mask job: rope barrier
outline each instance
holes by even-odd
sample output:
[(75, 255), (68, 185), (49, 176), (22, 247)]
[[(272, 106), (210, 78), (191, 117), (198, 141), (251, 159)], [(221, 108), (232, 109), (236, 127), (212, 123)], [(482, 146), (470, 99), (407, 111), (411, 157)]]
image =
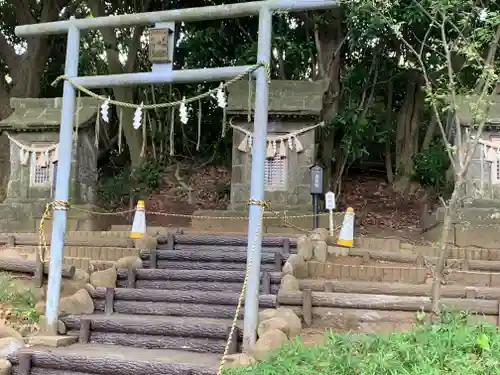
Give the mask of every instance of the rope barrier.
[(270, 69), (268, 64), (264, 62), (259, 62), (240, 74), (222, 84), (222, 86), (210, 90), (204, 93), (182, 100), (178, 100), (173, 102), (153, 104), (138, 104), (123, 102), (117, 100), (113, 100), (107, 97), (98, 94), (82, 86), (75, 83), (72, 78), (65, 75), (62, 75), (56, 78), (52, 84), (53, 87), (58, 84), (61, 80), (70, 83), (73, 87), (81, 92), (86, 94), (91, 97), (118, 107), (147, 110), (156, 109), (176, 107), (182, 104), (188, 104), (209, 97), (218, 92), (221, 88), (225, 89), (231, 85), (242, 79), (246, 76), (251, 74), (258, 69), (262, 67), (266, 70), (266, 74), (269, 82), (270, 78)]

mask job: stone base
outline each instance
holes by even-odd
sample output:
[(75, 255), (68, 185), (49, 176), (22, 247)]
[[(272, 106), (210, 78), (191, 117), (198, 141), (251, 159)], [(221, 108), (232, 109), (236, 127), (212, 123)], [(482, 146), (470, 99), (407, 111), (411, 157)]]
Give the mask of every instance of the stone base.
[[(210, 210), (199, 210), (194, 212), (191, 225), (194, 230), (204, 231), (242, 233), (247, 233), (248, 229), (248, 219), (238, 219), (238, 217), (248, 217), (248, 211)], [(262, 229), (263, 233), (272, 234), (300, 234), (304, 232), (294, 227), (295, 226), (305, 230), (311, 230), (313, 226), (313, 217), (309, 216), (302, 218), (292, 218), (288, 220), (292, 226), (286, 226), (282, 220), (272, 219), (264, 220)], [(344, 212), (334, 213), (334, 226), (339, 228), (342, 224)], [(324, 228), (329, 228), (329, 219), (328, 215), (319, 216), (319, 227)], [(299, 212), (291, 211), (286, 211), (286, 216), (312, 215), (312, 212), (303, 211)], [(264, 217), (276, 217), (270, 212), (265, 212)], [(283, 211), (280, 211), (279, 214), (283, 215)]]
[[(7, 199), (0, 206), (0, 232), (22, 233), (27, 232), (29, 233), (38, 232), (41, 219), (45, 211), (46, 205), (49, 201), (43, 200), (20, 201)], [(77, 209), (70, 209), (67, 214), (67, 231), (87, 231), (104, 230), (108, 228), (105, 218), (102, 216), (76, 210)], [(92, 211), (100, 211), (97, 206), (88, 204), (84, 205), (77, 205), (74, 207)], [(52, 226), (52, 219), (45, 219), (45, 228), (48, 234)]]
[(67, 346), (74, 344), (78, 341), (78, 336), (64, 336), (60, 335), (56, 336), (55, 335), (51, 336), (50, 335), (46, 336), (39, 336), (41, 335), (32, 337), (29, 341), (29, 345), (34, 346), (62, 347)]
[[(465, 207), (458, 210), (456, 217), (452, 224), (448, 234), (448, 243), (458, 247), (468, 247), (472, 246), (482, 248), (500, 248), (500, 206), (498, 201), (494, 206), (491, 202), (476, 201)], [(441, 238), (444, 216), (444, 208), (438, 208), (435, 212), (422, 218), (423, 235), (426, 240), (438, 242)]]

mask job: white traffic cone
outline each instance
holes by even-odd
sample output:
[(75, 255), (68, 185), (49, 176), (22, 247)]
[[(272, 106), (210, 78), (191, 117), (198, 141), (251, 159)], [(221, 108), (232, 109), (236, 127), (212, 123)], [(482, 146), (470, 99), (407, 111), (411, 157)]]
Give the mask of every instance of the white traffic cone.
[(137, 203), (136, 210), (134, 217), (132, 228), (130, 235), (130, 238), (135, 239), (141, 238), (145, 236), (146, 232), (146, 224), (145, 209), (145, 205), (143, 200), (139, 200)]
[(337, 245), (347, 247), (353, 247), (354, 243), (354, 232), (355, 214), (353, 208), (348, 207), (344, 216), (343, 222), (337, 242)]

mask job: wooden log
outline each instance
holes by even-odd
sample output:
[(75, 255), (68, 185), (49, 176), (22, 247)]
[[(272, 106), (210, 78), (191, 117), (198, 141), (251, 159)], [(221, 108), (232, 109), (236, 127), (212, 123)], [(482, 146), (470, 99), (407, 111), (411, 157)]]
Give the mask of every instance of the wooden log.
[[(180, 374), (184, 371), (190, 371), (190, 375), (215, 375), (217, 370), (186, 365), (139, 360), (128, 360), (105, 356), (105, 353), (100, 357), (94, 356), (90, 357), (83, 352), (79, 355), (77, 351), (68, 353), (60, 351), (29, 350), (32, 357), (32, 369), (37, 367), (45, 369), (44, 375), (51, 372), (46, 370), (56, 369), (62, 371), (80, 372), (103, 375), (111, 374), (116, 375), (160, 374), (167, 375), (175, 375)], [(17, 353), (8, 357), (9, 361), (15, 365), (18, 365)]]
[[(422, 308), (426, 311), (431, 311), (432, 300), (428, 297), (400, 296), (365, 294), (357, 294), (312, 292), (312, 305), (315, 307), (328, 307), (351, 308), (384, 310), (417, 311)], [(469, 299), (462, 299), (442, 298), (441, 304), (451, 310), (468, 311), (488, 315), (498, 314), (498, 301)], [(280, 306), (287, 305), (302, 305), (303, 301), (303, 292), (288, 292), (280, 291), (278, 294), (278, 302)]]
[[(29, 375), (96, 375), (94, 374), (85, 373), (79, 372), (69, 371), (53, 369), (48, 369), (36, 367), (35, 368), (31, 368), (30, 373)], [(11, 374), (9, 375), (19, 375), (19, 366), (13, 366), (11, 370)]]
[(33, 280), (34, 278), (35, 286), (39, 288), (43, 287), (44, 279), (44, 263), (43, 263), (39, 253), (38, 251), (36, 254), (36, 267)]
[(156, 336), (152, 335), (143, 335), (131, 333), (99, 332), (91, 332), (89, 344), (104, 344), (117, 345), (140, 348), (155, 349), (182, 350), (186, 350), (191, 352), (206, 353), (223, 353), (226, 343), (226, 339), (196, 338), (160, 335)]
[[(156, 280), (136, 280), (136, 289), (154, 289), (177, 290), (184, 290), (191, 291), (189, 290), (208, 291), (231, 291), (240, 292), (242, 283), (238, 282), (211, 282), (195, 281), (191, 282), (187, 281), (178, 281)], [(126, 280), (118, 280), (116, 286), (122, 288), (127, 288), (128, 284)], [(277, 294), (279, 289), (280, 284), (271, 284), (271, 294)], [(261, 286), (260, 293), (264, 293), (263, 287)]]
[(113, 288), (107, 287), (109, 288), (105, 288), (105, 298), (104, 296), (105, 301), (105, 305), (104, 310), (105, 314), (112, 314), (113, 312), (115, 288)]
[[(318, 283), (318, 280), (300, 280), (299, 282), (302, 289), (308, 288), (317, 291), (344, 293), (379, 294), (405, 296), (431, 296), (431, 285), (421, 284), (420, 285), (395, 283), (373, 282), (342, 281), (334, 280)], [(490, 300), (500, 300), (500, 288), (480, 287), (473, 287), (457, 285), (443, 285), (441, 288), (441, 296), (446, 298), (474, 298)], [(474, 292), (474, 297), (470, 297), (472, 289)]]
[[(195, 304), (170, 303), (160, 302), (117, 301), (116, 301), (115, 300), (114, 307), (115, 313), (136, 315), (155, 315), (166, 316), (189, 317), (195, 317), (221, 319), (233, 319), (236, 306), (226, 305), (221, 306), (217, 305)], [(96, 311), (104, 311), (104, 301), (95, 299), (94, 304)], [(244, 315), (242, 310), (238, 316), (240, 320)]]
[[(201, 245), (179, 244), (175, 244), (174, 250), (195, 250), (203, 252), (215, 251), (236, 252), (241, 252), (239, 251), (246, 252), (247, 250), (247, 246), (236, 246), (214, 245)], [(263, 247), (261, 252), (283, 252), (283, 247)], [(157, 250), (171, 250), (173, 249), (167, 249), (167, 245), (161, 244), (157, 246)]]
[[(166, 237), (166, 242), (165, 240), (166, 248), (169, 250), (173, 250), (175, 245), (175, 238), (174, 234), (169, 232)], [(159, 238), (157, 241), (158, 245), (160, 243)]]
[(158, 268), (158, 260), (157, 262), (158, 257), (157, 250), (155, 249), (151, 249), (149, 252), (149, 259), (148, 266), (143, 265), (144, 268), (150, 268), (154, 269)]
[(312, 325), (313, 320), (312, 311), (313, 304), (312, 295), (312, 291), (309, 289), (305, 289), (302, 293), (302, 304), (303, 318), (306, 325), (306, 326), (311, 327)]
[[(368, 253), (371, 259), (399, 263), (413, 263), (417, 264), (422, 263), (422, 258), (425, 264), (436, 265), (438, 257), (422, 256), (407, 254), (403, 254), (396, 252), (384, 252), (375, 250), (352, 248), (348, 251), (350, 256), (357, 256), (361, 257)], [(446, 264), (452, 268), (477, 271), (500, 271), (500, 261), (471, 260), (463, 259), (447, 259)]]
[(229, 342), (228, 353), (229, 355), (239, 353), (240, 351), (240, 329), (236, 326), (235, 325), (234, 330), (232, 327), (228, 327), (227, 332), (227, 337)]
[[(143, 260), (143, 268), (154, 269), (152, 268), (163, 269), (188, 270), (208, 270), (233, 271), (238, 270), (243, 272), (246, 268), (246, 263), (239, 263), (217, 262), (195, 262), (175, 261), (159, 260), (156, 267), (151, 267), (149, 260)], [(275, 264), (261, 264), (261, 271), (275, 271)]]
[(201, 323), (197, 320), (192, 321), (188, 318), (184, 319), (180, 325), (178, 319), (160, 319), (157, 317), (152, 318), (147, 316), (133, 317), (118, 317), (114, 315), (107, 316), (105, 319), (91, 316), (86, 317), (70, 315), (59, 318), (64, 322), (68, 330), (78, 330), (82, 321), (87, 320), (91, 321), (91, 334), (98, 332), (129, 333), (143, 335), (155, 335), (174, 336), (190, 338), (199, 338), (228, 339), (228, 324), (224, 323)]
[(271, 294), (271, 280), (269, 272), (263, 272), (262, 283), (262, 288), (264, 292), (264, 294)]
[(91, 321), (88, 319), (81, 319), (80, 324), (79, 337), (78, 341), (82, 344), (86, 344), (89, 343), (90, 333)]
[[(196, 261), (219, 262), (241, 262), (245, 263), (247, 260), (247, 252), (245, 251), (230, 252), (217, 250), (213, 251), (185, 250), (180, 251), (178, 250), (156, 250), (158, 260), (177, 261)], [(261, 257), (261, 263), (269, 263), (271, 264), (275, 262), (275, 255), (280, 253), (264, 252)], [(150, 255), (150, 251), (141, 251), (141, 259), (149, 259)]]
[(283, 241), (283, 249), (282, 253), (285, 259), (289, 259), (288, 258), (291, 253), (291, 248), (290, 239), (288, 238), (284, 238)]
[(136, 269), (132, 268), (126, 269), (127, 275), (128, 288), (135, 288), (136, 284)]
[(283, 257), (282, 253), (276, 252), (274, 255), (274, 261), (275, 271), (277, 272), (281, 272), (283, 264)]
[[(0, 258), (0, 270), (11, 272), (28, 273), (35, 274), (37, 271), (37, 262), (35, 261), (13, 258), (3, 257), (5, 258)], [(75, 267), (70, 265), (62, 264), (62, 277), (67, 278), (72, 278), (75, 273)], [(48, 267), (44, 267), (44, 274), (48, 274)]]
[(9, 247), (14, 247), (16, 244), (15, 236), (9, 235), (7, 238), (7, 244), (5, 244)]
[[(240, 294), (239, 292), (218, 292), (214, 291), (210, 292), (202, 291), (155, 290), (123, 288), (116, 288), (114, 291), (114, 301), (136, 301), (180, 303), (195, 303), (200, 304), (231, 305), (237, 306)], [(269, 294), (259, 296), (259, 302), (262, 307), (272, 308), (276, 306), (276, 296)], [(96, 287), (91, 296), (96, 299), (105, 299), (107, 294), (107, 290), (112, 288)]]
[[(243, 282), (245, 275), (245, 271), (208, 271), (194, 270), (190, 271), (186, 270), (158, 269), (136, 269), (136, 280), (166, 280), (189, 281), (219, 281), (226, 282)], [(281, 272), (271, 272), (271, 283), (281, 283)], [(127, 269), (117, 269), (117, 275), (119, 279), (125, 279), (127, 276)]]
[(19, 358), (18, 373), (20, 375), (30, 375), (30, 372), (32, 364), (31, 357), (31, 353), (27, 352), (23, 352), (19, 354)]
[[(65, 246), (86, 247), (121, 247), (126, 248), (130, 247), (130, 242), (128, 238), (118, 237), (111, 237), (105, 236), (101, 237), (97, 236), (85, 236), (66, 235), (64, 241)], [(39, 233), (19, 233), (15, 235), (15, 244), (18, 246), (39, 246)], [(3, 234), (5, 235), (0, 235), (0, 244), (9, 244), (9, 235)], [(47, 245), (51, 245), (51, 236), (47, 236)]]
[[(232, 236), (226, 235), (190, 234), (175, 234), (175, 244), (205, 245), (214, 245), (245, 246), (248, 242), (247, 236), (240, 236), (236, 235)], [(288, 237), (265, 236), (262, 241), (262, 247), (282, 247), (283, 239)], [(158, 244), (167, 244), (167, 236), (161, 234), (158, 238)], [(289, 238), (291, 244), (296, 244), (296, 238)]]

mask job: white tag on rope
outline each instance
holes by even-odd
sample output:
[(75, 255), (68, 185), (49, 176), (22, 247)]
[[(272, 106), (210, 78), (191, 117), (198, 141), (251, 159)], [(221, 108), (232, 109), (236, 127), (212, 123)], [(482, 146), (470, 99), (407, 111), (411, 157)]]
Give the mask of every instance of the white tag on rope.
[(109, 108), (110, 104), (109, 101), (109, 97), (101, 106), (101, 116), (104, 122), (109, 123)]
[(133, 125), (134, 129), (139, 129), (142, 124), (142, 113), (143, 103), (141, 103), (140, 107), (137, 108), (134, 114)]

